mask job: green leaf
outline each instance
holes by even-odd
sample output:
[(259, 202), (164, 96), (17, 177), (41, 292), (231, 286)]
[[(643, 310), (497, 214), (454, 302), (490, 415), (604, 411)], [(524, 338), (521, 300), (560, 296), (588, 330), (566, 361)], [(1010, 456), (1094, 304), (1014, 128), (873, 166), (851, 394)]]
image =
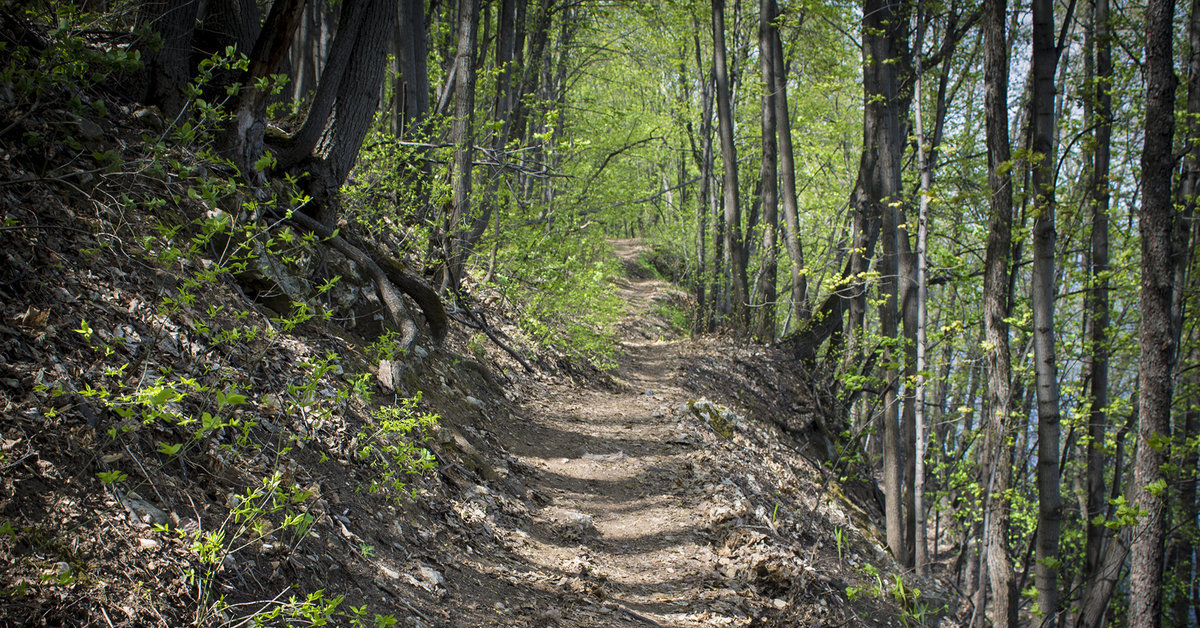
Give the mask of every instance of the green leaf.
[(117, 482), (121, 482), (127, 479), (128, 475), (119, 471), (104, 471), (96, 474), (101, 481), (106, 484), (112, 484)]

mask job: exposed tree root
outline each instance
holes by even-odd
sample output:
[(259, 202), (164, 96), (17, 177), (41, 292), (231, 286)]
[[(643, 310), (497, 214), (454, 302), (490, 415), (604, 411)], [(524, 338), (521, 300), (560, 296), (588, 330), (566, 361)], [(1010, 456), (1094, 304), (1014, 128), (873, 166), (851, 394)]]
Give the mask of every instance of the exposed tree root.
[[(405, 351), (410, 350), (416, 339), (418, 331), (413, 315), (405, 304), (401, 295), (389, 279), (387, 274), (370, 256), (318, 221), (300, 212), (292, 212), (291, 221), (323, 238), (334, 248), (364, 268), (371, 276), (374, 282), (379, 296), (385, 307), (389, 319), (401, 333), (400, 347)], [(444, 325), (441, 333), (444, 338)], [(435, 340), (441, 340), (435, 336)]]

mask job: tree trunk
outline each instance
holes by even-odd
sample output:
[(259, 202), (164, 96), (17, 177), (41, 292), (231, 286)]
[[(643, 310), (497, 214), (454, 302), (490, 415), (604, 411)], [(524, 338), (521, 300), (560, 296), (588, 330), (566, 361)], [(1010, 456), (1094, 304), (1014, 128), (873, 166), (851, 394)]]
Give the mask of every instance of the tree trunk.
[(762, 101), (761, 127), (762, 131), (761, 194), (763, 230), (762, 247), (762, 269), (760, 275), (758, 300), (759, 304), (758, 321), (756, 335), (760, 341), (769, 343), (774, 340), (776, 329), (776, 310), (775, 306), (777, 277), (776, 254), (776, 241), (778, 201), (778, 188), (776, 102), (778, 95), (775, 91), (774, 30), (772, 23), (774, 9), (772, 0), (760, 0), (759, 53), (764, 86)]
[(784, 211), (785, 241), (791, 263), (790, 318), (798, 323), (808, 314), (807, 280), (804, 270), (804, 256), (799, 231), (799, 215), (795, 184), (795, 165), (787, 91), (787, 76), (780, 33), (776, 23), (779, 11), (775, 0), (768, 0), (770, 5), (770, 22), (773, 71), (774, 108), (778, 142), (779, 191)]
[(700, 189), (696, 213), (697, 233), (697, 316), (696, 331), (711, 331), (714, 318), (714, 307), (716, 300), (716, 288), (714, 284), (712, 291), (707, 291), (708, 283), (717, 281), (707, 262), (706, 247), (707, 218), (714, 205), (712, 197), (714, 178), (714, 156), (712, 132), (713, 104), (713, 90), (712, 69), (706, 71), (701, 56), (701, 43), (699, 37), (699, 28), (693, 28), (693, 38), (696, 66), (701, 85), (701, 96), (700, 151), (694, 151), (700, 176)]
[(900, 138), (897, 105), (897, 86), (892, 35), (896, 17), (891, 5), (884, 0), (865, 0), (863, 12), (864, 113), (864, 150), (875, 153), (873, 168), (867, 171), (867, 203), (873, 207), (871, 213), (882, 217), (881, 231), (882, 243), (879, 316), (884, 345), (882, 362), (885, 375), (882, 416), (883, 426), (883, 465), (886, 530), (889, 548), (899, 563), (906, 564), (908, 560), (902, 504), (902, 464), (897, 395), (900, 381), (894, 340), (899, 339), (898, 280), (901, 235), (897, 206), (900, 178), (900, 167), (898, 151)]
[[(1196, 447), (1187, 444), (1200, 433), (1200, 326), (1193, 321), (1188, 344), (1186, 374), (1183, 380), (1187, 388), (1184, 393), (1187, 404), (1182, 411), (1182, 432), (1175, 440), (1184, 449), (1179, 486), (1179, 524), (1173, 542), (1173, 560), (1175, 568), (1175, 580), (1184, 589), (1176, 592), (1170, 612), (1176, 626), (1187, 625), (1192, 607), (1197, 603), (1195, 570), (1197, 530), (1187, 522), (1196, 522), (1198, 509), (1197, 496), (1198, 453)], [(1184, 171), (1176, 198), (1182, 199), (1183, 213), (1193, 223), (1190, 230), (1194, 245), (1200, 225), (1196, 224), (1197, 193), (1200, 189), (1200, 2), (1194, 2), (1191, 9), (1189, 28), (1187, 116), (1184, 123), (1184, 134), (1187, 151), (1184, 160)], [(1197, 280), (1193, 257), (1194, 249), (1189, 247), (1188, 282), (1194, 293)], [(1200, 303), (1194, 296), (1190, 300), (1193, 314)]]
[(265, 103), (268, 93), (258, 87), (258, 82), (276, 71), (287, 56), (296, 29), (303, 15), (304, 0), (274, 0), (263, 28), (249, 53), (250, 66), (243, 80), (235, 117), (232, 141), (235, 162), (245, 175), (253, 177), (258, 183), (265, 183), (265, 176), (255, 171), (255, 164), (262, 155), (266, 121)]
[(141, 52), (145, 70), (145, 84), (140, 100), (159, 105), (167, 118), (174, 118), (182, 113), (187, 103), (184, 87), (191, 81), (191, 51), (199, 3), (194, 0), (149, 0), (137, 8), (137, 20), (139, 24), (149, 25), (153, 32), (161, 41), (161, 47), (141, 43), (135, 48)]
[(1152, 0), (1147, 4), (1145, 61), (1146, 85), (1145, 137), (1141, 161), (1142, 200), (1138, 223), (1141, 237), (1141, 281), (1140, 304), (1142, 318), (1140, 336), (1138, 444), (1134, 468), (1134, 493), (1138, 510), (1147, 513), (1135, 525), (1132, 550), (1129, 621), (1136, 628), (1160, 626), (1162, 613), (1163, 559), (1166, 522), (1164, 462), (1167, 444), (1170, 440), (1170, 419), (1175, 342), (1172, 309), (1174, 255), (1172, 235), (1177, 227), (1171, 193), (1176, 76), (1172, 65), (1174, 0)]
[[(475, 95), (475, 71), (474, 60), (476, 37), (481, 5), (480, 0), (461, 0), (459, 7), (458, 41), (456, 58), (455, 113), (451, 131), (451, 140), (455, 146), (452, 169), (452, 207), (446, 212), (445, 237), (443, 244), (444, 274), (442, 280), (442, 290), (457, 293), (461, 288), (461, 282), (466, 260), (470, 253), (470, 234), (473, 230), (472, 203), (472, 172), (474, 160), (474, 141), (473, 130)], [(481, 204), (485, 212), (491, 208), (489, 204)], [(485, 214), (483, 218), (484, 229), (489, 217)]]
[(984, 323), (986, 342), (985, 362), (988, 380), (988, 408), (985, 430), (983, 470), (986, 481), (986, 562), (993, 599), (991, 616), (995, 627), (1010, 628), (1017, 625), (1017, 599), (1008, 544), (1009, 500), (1008, 493), (1012, 471), (1012, 450), (1008, 442), (1011, 426), (1011, 371), (1009, 341), (1010, 258), (1012, 247), (1012, 209), (1011, 152), (1008, 127), (1008, 44), (1005, 29), (1007, 0), (985, 0), (983, 21), (985, 101), (990, 195), (984, 283)]
[(712, 0), (712, 26), (714, 46), (714, 58), (717, 92), (718, 125), (724, 169), (723, 191), (724, 205), (724, 243), (725, 257), (731, 277), (733, 325), (736, 330), (746, 330), (748, 325), (747, 315), (748, 291), (745, 265), (743, 260), (736, 147), (734, 143), (732, 103), (730, 86), (727, 71), (724, 14), (724, 0)]
[(927, 340), (926, 335), (928, 294), (926, 253), (928, 225), (927, 216), (932, 183), (932, 174), (925, 145), (925, 132), (922, 113), (921, 90), (922, 85), (921, 44), (922, 37), (918, 36), (915, 48), (916, 62), (914, 92), (917, 157), (920, 179), (916, 277), (917, 289), (915, 412), (914, 421), (915, 440), (914, 449), (913, 509), (914, 516), (913, 563), (918, 575), (927, 576), (929, 558), (925, 514), (925, 462), (926, 440), (925, 411), (926, 400)]
[(310, 157), (328, 127), (346, 75), (351, 68), (351, 61), (365, 16), (370, 5), (379, 0), (347, 0), (343, 3), (337, 31), (321, 73), (321, 78), (304, 124), (292, 137), (276, 150), (278, 169), (282, 171), (289, 170)]
[(1089, 188), (1092, 199), (1091, 250), (1091, 287), (1087, 304), (1087, 316), (1090, 323), (1091, 354), (1089, 379), (1090, 403), (1088, 430), (1086, 485), (1087, 498), (1084, 519), (1088, 522), (1085, 551), (1085, 574), (1093, 574), (1099, 566), (1101, 542), (1107, 534), (1103, 524), (1091, 520), (1105, 511), (1105, 438), (1107, 427), (1109, 341), (1107, 331), (1109, 324), (1109, 266), (1108, 241), (1109, 183), (1112, 118), (1111, 82), (1113, 73), (1108, 0), (1096, 0), (1092, 21), (1094, 35), (1096, 84), (1094, 100), (1096, 109), (1095, 148), (1091, 181)]
[(1171, 615), (1174, 626), (1188, 626), (1193, 599), (1191, 594), (1196, 581), (1194, 567), (1197, 531), (1189, 522), (1197, 521), (1198, 512), (1197, 495), (1197, 472), (1198, 454), (1194, 443), (1189, 446), (1189, 441), (1194, 440), (1200, 430), (1200, 326), (1194, 323), (1190, 335), (1186, 374), (1181, 386), (1181, 395), (1186, 401), (1186, 406), (1181, 412), (1179, 433), (1175, 439), (1175, 446), (1183, 451), (1178, 482), (1178, 519), (1180, 523), (1175, 529), (1172, 540), (1171, 562), (1174, 568), (1174, 579), (1176, 588), (1171, 599)]
[(398, 84), (394, 97), (400, 104), (400, 128), (396, 129), (396, 135), (424, 139), (424, 125), (429, 114), (429, 80), (427, 63), (428, 49), (424, 21), (424, 0), (401, 0), (397, 20), (396, 36), (397, 64), (399, 69)]
[[(385, 73), (389, 38), (396, 12), (388, 0), (351, 0), (343, 6), (343, 17), (358, 17), (346, 20), (340, 26), (312, 108), (301, 130), (280, 148), (278, 170), (300, 170), (307, 174), (302, 182), (312, 199), (308, 213), (327, 226), (336, 225), (338, 202), (337, 194), (354, 164), (377, 109)], [(323, 129), (311, 139), (313, 143), (307, 154), (300, 151), (310, 141), (308, 133), (317, 128)]]
[(1038, 495), (1038, 527), (1035, 573), (1043, 624), (1051, 628), (1057, 625), (1058, 601), (1057, 575), (1059, 567), (1058, 549), (1062, 515), (1059, 467), (1060, 422), (1058, 376), (1054, 338), (1055, 256), (1057, 237), (1055, 226), (1054, 84), (1057, 60), (1054, 38), (1055, 30), (1052, 0), (1033, 0), (1033, 56), (1031, 65), (1033, 121), (1033, 169), (1031, 194), (1034, 198), (1032, 296), (1038, 427), (1037, 473)]

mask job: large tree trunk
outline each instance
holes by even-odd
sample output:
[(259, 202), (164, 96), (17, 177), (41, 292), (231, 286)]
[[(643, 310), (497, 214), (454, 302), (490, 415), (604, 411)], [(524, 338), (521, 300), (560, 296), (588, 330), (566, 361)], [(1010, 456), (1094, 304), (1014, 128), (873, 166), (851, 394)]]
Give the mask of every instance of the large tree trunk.
[(141, 42), (135, 47), (141, 54), (145, 69), (143, 92), (140, 96), (141, 100), (160, 106), (166, 116), (173, 118), (181, 114), (187, 103), (187, 99), (184, 88), (191, 79), (191, 51), (199, 4), (196, 0), (149, 0), (137, 8), (137, 20), (139, 24), (149, 25), (159, 42)]
[(235, 162), (247, 176), (251, 176), (257, 183), (265, 183), (265, 176), (255, 171), (254, 165), (262, 154), (266, 122), (265, 104), (268, 93), (258, 87), (258, 82), (276, 71), (287, 56), (296, 29), (304, 13), (303, 8), (305, 0), (275, 0), (267, 16), (264, 27), (254, 43), (249, 55), (250, 65), (246, 74), (241, 81), (242, 86), (235, 115), (232, 137), (227, 140), (232, 143)]
[(1177, 224), (1171, 193), (1176, 76), (1172, 65), (1174, 0), (1150, 0), (1147, 6), (1145, 64), (1147, 88), (1144, 143), (1141, 161), (1142, 183), (1142, 203), (1138, 221), (1141, 238), (1141, 282), (1140, 305), (1142, 319), (1140, 335), (1138, 444), (1134, 469), (1134, 493), (1138, 510), (1144, 512), (1135, 527), (1132, 554), (1129, 621), (1134, 628), (1160, 626), (1162, 615), (1163, 557), (1166, 531), (1166, 479), (1162, 468), (1170, 435), (1170, 419), (1175, 343), (1172, 306), (1174, 275), (1173, 234)]
[(304, 210), (324, 225), (336, 225), (338, 203), (337, 194), (354, 164), (377, 109), (386, 67), (386, 55), (396, 13), (389, 0), (349, 0), (343, 7), (343, 17), (309, 115), (299, 132), (278, 148), (278, 171), (304, 171), (303, 185), (314, 201)]
[(993, 599), (991, 616), (995, 627), (1010, 628), (1017, 625), (1017, 601), (1012, 564), (1008, 544), (1009, 500), (1008, 493), (1012, 471), (1012, 449), (1008, 442), (1011, 425), (1011, 371), (1009, 341), (1010, 259), (1012, 247), (1012, 182), (1010, 172), (1011, 151), (1008, 126), (1008, 44), (1005, 30), (1006, 0), (985, 0), (983, 21), (985, 100), (989, 180), (989, 214), (984, 283), (984, 322), (986, 345), (985, 361), (988, 380), (988, 409), (985, 430), (983, 471), (986, 482), (986, 562)]
[(351, 61), (368, 8), (378, 0), (346, 0), (342, 6), (337, 31), (321, 73), (321, 78), (304, 124), (290, 139), (275, 150), (279, 169), (285, 171), (310, 158), (322, 136), (328, 128), (346, 76), (351, 67)]
[(761, 181), (761, 196), (763, 223), (762, 254), (758, 301), (759, 307), (756, 336), (763, 342), (774, 341), (776, 328), (776, 285), (777, 281), (776, 246), (778, 199), (778, 188), (776, 102), (778, 95), (775, 91), (774, 30), (772, 23), (774, 16), (773, 0), (761, 0), (759, 16), (759, 56), (764, 85), (761, 120), (762, 138)]
[(1054, 341), (1055, 253), (1057, 238), (1055, 227), (1054, 83), (1057, 60), (1054, 39), (1055, 28), (1052, 0), (1033, 0), (1033, 55), (1031, 67), (1033, 120), (1033, 169), (1031, 194), (1034, 198), (1032, 298), (1038, 426), (1037, 474), (1038, 494), (1038, 526), (1035, 574), (1041, 612), (1047, 627), (1057, 626), (1058, 599), (1058, 549), (1062, 515), (1059, 467), (1060, 421), (1058, 375)]
[(863, 12), (864, 110), (864, 150), (875, 153), (874, 167), (867, 171), (867, 203), (873, 207), (872, 214), (881, 216), (882, 255), (880, 261), (880, 325), (884, 342), (883, 367), (885, 375), (882, 416), (884, 440), (883, 461), (886, 531), (889, 547), (894, 557), (903, 565), (908, 561), (902, 505), (902, 463), (897, 396), (900, 381), (893, 340), (899, 339), (898, 281), (901, 233), (897, 205), (900, 181), (899, 147), (900, 143), (895, 54), (892, 37), (897, 17), (887, 0), (865, 0)]
[(733, 326), (739, 330), (745, 330), (747, 326), (747, 301), (748, 293), (746, 271), (742, 249), (737, 156), (734, 142), (732, 102), (726, 59), (724, 0), (712, 0), (712, 26), (717, 94), (718, 125), (724, 169), (723, 191), (724, 205), (724, 242), (725, 258), (731, 275)]

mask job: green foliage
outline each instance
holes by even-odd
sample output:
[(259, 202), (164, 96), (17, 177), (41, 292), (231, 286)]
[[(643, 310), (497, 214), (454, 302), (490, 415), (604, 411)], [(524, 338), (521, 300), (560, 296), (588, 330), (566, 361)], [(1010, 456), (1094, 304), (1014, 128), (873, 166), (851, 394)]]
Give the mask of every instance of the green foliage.
[(602, 368), (615, 368), (615, 350), (612, 327), (623, 313), (623, 304), (609, 280), (618, 273), (617, 265), (598, 231), (584, 226), (556, 225), (549, 229), (539, 225), (528, 225), (519, 217), (512, 217), (500, 231), (502, 240), (484, 241), (489, 245), (497, 247), (496, 287), (514, 310), (519, 328), (533, 343), (560, 351), (570, 357), (589, 360)]
[(366, 462), (371, 470), (370, 491), (382, 493), (396, 500), (416, 497), (419, 491), (407, 483), (411, 476), (418, 476), (435, 468), (437, 462), (428, 450), (413, 443), (415, 438), (428, 433), (437, 426), (438, 415), (417, 411), (421, 396), (418, 392), (414, 397), (400, 399), (396, 405), (383, 406), (372, 413), (372, 421), (360, 430), (356, 439), (356, 454), (360, 460)]
[(868, 563), (859, 568), (859, 575), (866, 580), (866, 584), (847, 586), (846, 591), (847, 600), (853, 602), (867, 597), (876, 598), (891, 597), (900, 610), (900, 619), (904, 626), (923, 626), (930, 616), (941, 611), (931, 609), (926, 601), (922, 599), (922, 591), (908, 585), (901, 574), (891, 574), (891, 582), (887, 584), (875, 565)]

